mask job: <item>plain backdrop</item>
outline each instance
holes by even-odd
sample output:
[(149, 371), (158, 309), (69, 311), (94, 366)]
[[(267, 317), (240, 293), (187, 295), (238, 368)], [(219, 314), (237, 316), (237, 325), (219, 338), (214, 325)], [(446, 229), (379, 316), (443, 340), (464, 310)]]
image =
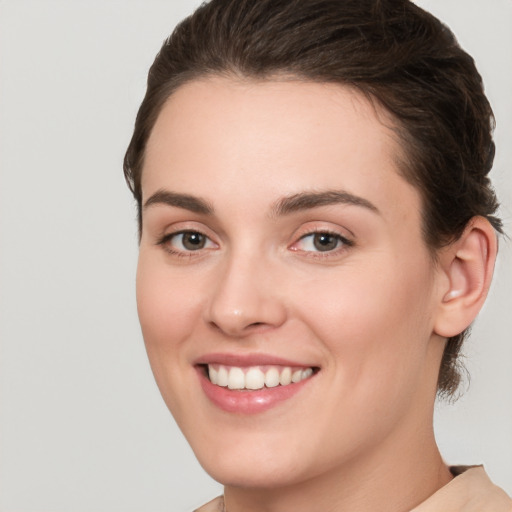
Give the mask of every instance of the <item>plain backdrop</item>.
[[(161, 44), (177, 22), (200, 3), (193, 0), (0, 0), (0, 405), (0, 512), (40, 512), (189, 511), (219, 493), (221, 488), (202, 471), (162, 402), (147, 363), (136, 315), (134, 280), (137, 252), (135, 206), (122, 176), (122, 159), (144, 89), (147, 70)], [(437, 405), (436, 428), (441, 449), (449, 463), (484, 463), (493, 480), (512, 494), (512, 243), (502, 240), (493, 289), (466, 348), (466, 361), (472, 377), (468, 392), (454, 405)], [(497, 157), (492, 176), (503, 205), (501, 211), (508, 234), (512, 234), (512, 4), (511, 0), (418, 0), (452, 27), (464, 47), (475, 57), (497, 117)]]

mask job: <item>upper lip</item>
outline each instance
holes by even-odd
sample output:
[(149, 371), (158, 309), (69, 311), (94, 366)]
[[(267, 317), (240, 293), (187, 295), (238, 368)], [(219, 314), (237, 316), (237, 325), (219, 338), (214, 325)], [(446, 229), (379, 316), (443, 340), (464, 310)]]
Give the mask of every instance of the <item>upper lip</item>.
[(218, 353), (211, 353), (198, 357), (194, 362), (195, 365), (218, 364), (228, 366), (244, 367), (255, 366), (273, 365), (308, 368), (316, 366), (310, 364), (283, 358), (267, 354), (256, 353), (250, 354)]

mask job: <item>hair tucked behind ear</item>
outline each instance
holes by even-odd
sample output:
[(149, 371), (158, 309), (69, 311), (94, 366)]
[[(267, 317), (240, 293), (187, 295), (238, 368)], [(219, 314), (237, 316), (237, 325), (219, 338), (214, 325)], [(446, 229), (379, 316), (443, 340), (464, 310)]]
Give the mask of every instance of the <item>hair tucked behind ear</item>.
[[(127, 181), (139, 205), (139, 226), (141, 230), (141, 181), (146, 143), (163, 104), (177, 87), (195, 78), (212, 74), (268, 79), (282, 74), (301, 80), (337, 83), (354, 87), (381, 104), (393, 115), (403, 150), (398, 163), (401, 174), (420, 191), (423, 201), (423, 236), (434, 257), (436, 250), (459, 238), (471, 217), (479, 215), (487, 218), (497, 231), (501, 232), (501, 222), (495, 215), (498, 203), (488, 177), (494, 155), (492, 110), (485, 96), (481, 78), (471, 57), (461, 49), (451, 31), (437, 19), (408, 0), (213, 0), (204, 4), (181, 23), (164, 43), (149, 72), (147, 91), (137, 116), (134, 132), (124, 160), (124, 170)], [(441, 366), (438, 389), (440, 394), (453, 395), (460, 381), (459, 353), (466, 332), (448, 340)]]

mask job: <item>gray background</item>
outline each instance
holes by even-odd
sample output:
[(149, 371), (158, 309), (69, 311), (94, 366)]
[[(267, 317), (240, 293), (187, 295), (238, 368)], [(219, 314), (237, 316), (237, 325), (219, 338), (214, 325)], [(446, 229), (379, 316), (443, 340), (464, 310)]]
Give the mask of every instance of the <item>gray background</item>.
[[(133, 281), (137, 254), (135, 208), (122, 176), (122, 159), (144, 89), (146, 72), (156, 52), (177, 21), (199, 4), (194, 0), (0, 0), (0, 318), (0, 512), (188, 511), (218, 493), (221, 487), (202, 472), (161, 400), (147, 363), (136, 315)], [(503, 239), (493, 289), (465, 352), (472, 379), (469, 391), (455, 406), (438, 405), (436, 424), (439, 442), (448, 463), (484, 463), (494, 480), (512, 494), (512, 307), (512, 244)], [(509, 235), (512, 231), (512, 60), (512, 2), (508, 0), (422, 0), (418, 2), (452, 26), (464, 47), (475, 57), (496, 112), (498, 149), (493, 178), (503, 204), (501, 212)]]

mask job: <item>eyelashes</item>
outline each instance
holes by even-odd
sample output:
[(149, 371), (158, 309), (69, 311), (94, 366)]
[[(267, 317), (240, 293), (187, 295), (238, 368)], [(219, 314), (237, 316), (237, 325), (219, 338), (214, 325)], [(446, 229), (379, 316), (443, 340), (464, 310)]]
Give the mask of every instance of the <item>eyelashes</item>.
[[(298, 239), (288, 246), (289, 250), (312, 257), (328, 257), (338, 255), (343, 252), (354, 246), (354, 241), (333, 230), (319, 229), (317, 230), (310, 230), (299, 237)], [(157, 245), (163, 246), (166, 251), (174, 256), (188, 258), (204, 255), (206, 251), (219, 249), (220, 246), (216, 243), (207, 235), (200, 231), (187, 229), (166, 234), (157, 241)]]
[(343, 248), (347, 248), (352, 246), (355, 244), (351, 240), (338, 233), (323, 230), (319, 230), (301, 236), (298, 241), (293, 244), (290, 248), (290, 250), (317, 253), (326, 253), (335, 252)]
[(183, 230), (177, 232), (166, 234), (156, 244), (163, 246), (165, 250), (172, 254), (177, 256), (190, 257), (195, 252), (214, 249), (218, 248), (218, 245), (213, 242), (209, 237), (200, 231), (188, 230)]

